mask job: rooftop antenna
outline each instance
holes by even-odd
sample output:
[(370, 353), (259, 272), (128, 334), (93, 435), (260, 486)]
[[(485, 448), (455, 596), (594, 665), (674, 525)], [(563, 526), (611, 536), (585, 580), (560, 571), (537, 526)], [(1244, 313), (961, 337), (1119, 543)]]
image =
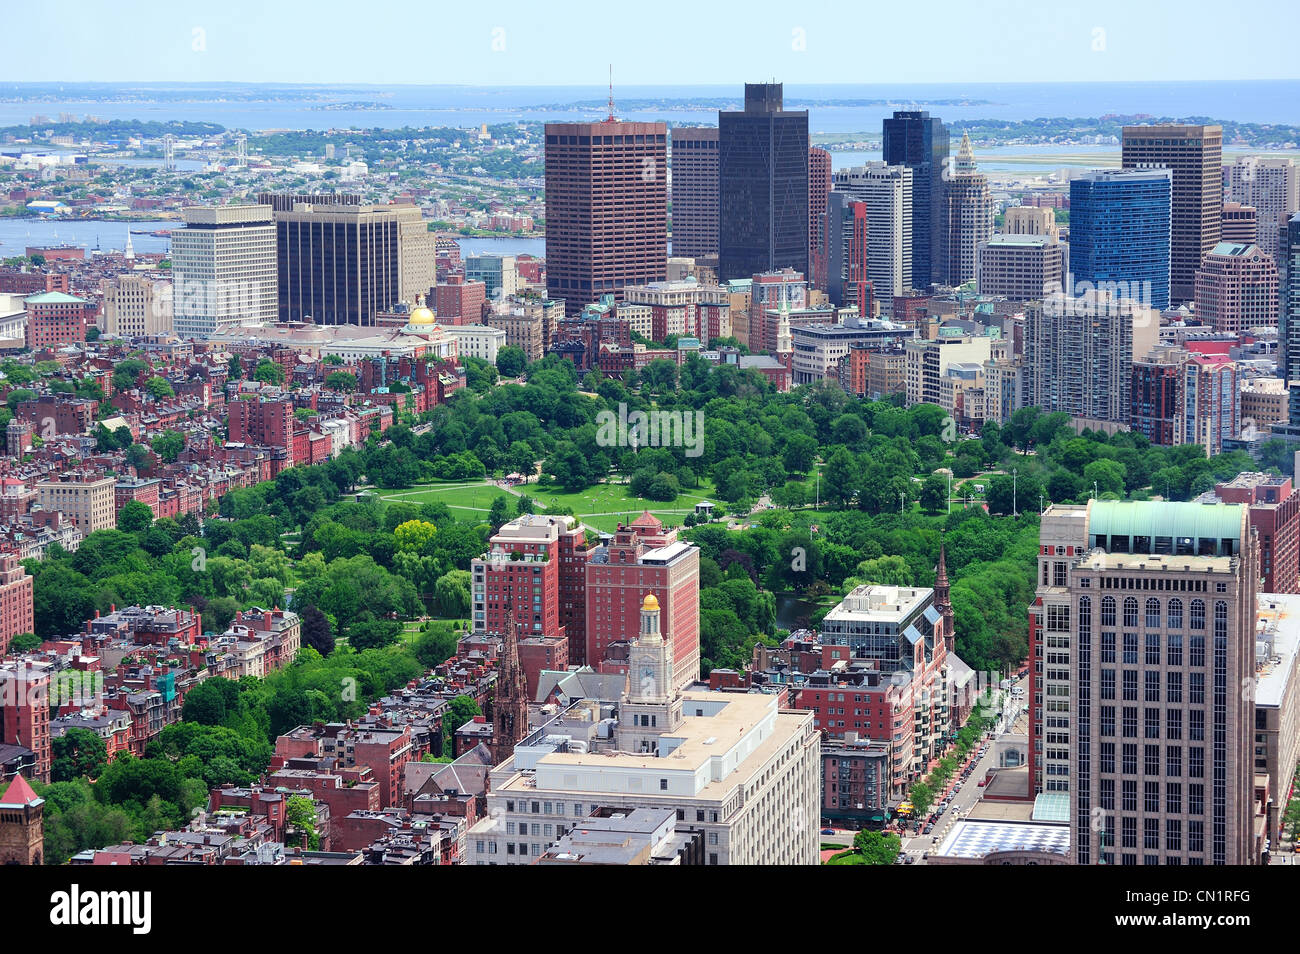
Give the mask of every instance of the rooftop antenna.
[(612, 87), (612, 62), (609, 66), (609, 86), (608, 113), (607, 122), (615, 122), (614, 107), (614, 103)]

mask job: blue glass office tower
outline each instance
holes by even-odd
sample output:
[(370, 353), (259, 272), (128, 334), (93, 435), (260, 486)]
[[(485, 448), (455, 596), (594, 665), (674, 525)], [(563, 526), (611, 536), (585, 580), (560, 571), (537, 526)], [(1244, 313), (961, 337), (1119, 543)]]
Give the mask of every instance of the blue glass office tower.
[(1069, 253), (1074, 295), (1091, 288), (1108, 289), (1119, 297), (1134, 299), (1145, 306), (1164, 310), (1170, 305), (1170, 270), (1172, 211), (1172, 173), (1167, 169), (1094, 170), (1072, 181), (1070, 194)]
[(943, 215), (944, 203), (945, 163), (950, 154), (949, 134), (941, 120), (924, 111), (895, 111), (892, 118), (883, 119), (883, 161), (891, 165), (905, 165), (913, 169), (912, 198), (912, 239), (911, 282), (913, 287), (924, 290), (932, 283), (944, 280), (940, 263), (945, 242), (943, 232), (947, 218)]

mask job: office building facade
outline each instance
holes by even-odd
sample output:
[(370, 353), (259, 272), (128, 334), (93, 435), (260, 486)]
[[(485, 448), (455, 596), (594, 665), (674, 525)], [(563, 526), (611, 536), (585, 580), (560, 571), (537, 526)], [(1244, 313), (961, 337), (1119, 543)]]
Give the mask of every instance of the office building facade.
[(1092, 171), (1070, 182), (1070, 267), (1073, 283), (1067, 294), (1094, 289), (1106, 289), (1119, 297), (1133, 299), (1148, 307), (1164, 310), (1170, 303), (1171, 207), (1172, 174), (1168, 170), (1156, 169)]
[(718, 254), (719, 148), (719, 131), (717, 127), (676, 127), (671, 132), (672, 251), (674, 256), (716, 260)]
[(945, 245), (944, 232), (946, 217), (943, 213), (944, 181), (951, 164), (949, 134), (941, 120), (924, 111), (895, 111), (892, 117), (883, 120), (882, 160), (888, 165), (905, 165), (912, 170), (911, 217), (912, 244), (909, 268), (912, 287), (924, 289), (940, 279), (941, 269), (939, 265)]
[(276, 271), (276, 234), (270, 206), (262, 205), (185, 208), (182, 213), (186, 227), (172, 232), (173, 309), (176, 334), (183, 338), (205, 339), (216, 333), (275, 321), (277, 294)]
[(548, 295), (564, 300), (568, 317), (580, 314), (584, 306), (610, 293), (618, 300), (625, 285), (666, 280), (668, 243), (668, 132), (664, 123), (619, 122), (612, 117), (599, 123), (547, 123), (545, 130), (545, 158)]
[[(1195, 273), (1205, 255), (1219, 242), (1223, 199), (1222, 145), (1224, 133), (1219, 125), (1173, 125), (1125, 126), (1122, 132), (1122, 165), (1124, 169), (1168, 168), (1171, 172), (1171, 215), (1170, 300), (1175, 303), (1191, 301), (1194, 295)], [(1071, 208), (1071, 235), (1075, 234), (1073, 190)]]
[(719, 280), (726, 281), (776, 269), (789, 268), (809, 274), (809, 136), (807, 111), (784, 110), (782, 83), (745, 85), (744, 110), (719, 112)]

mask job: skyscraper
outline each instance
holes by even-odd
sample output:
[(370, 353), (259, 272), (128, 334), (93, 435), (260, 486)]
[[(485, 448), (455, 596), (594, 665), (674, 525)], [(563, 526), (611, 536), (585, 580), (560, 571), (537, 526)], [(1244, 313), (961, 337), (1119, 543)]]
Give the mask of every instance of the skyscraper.
[(1258, 545), (1244, 505), (1093, 500), (1084, 513), (1081, 556), (1069, 559), (1055, 615), (1060, 645), (1048, 651), (1048, 667), (1068, 675), (1068, 768), (1073, 861), (1078, 864), (1147, 864), (1239, 865), (1257, 863), (1254, 833), (1255, 640)]
[(1070, 267), (1074, 284), (1066, 294), (1102, 288), (1120, 297), (1132, 299), (1152, 308), (1163, 309), (1170, 305), (1171, 172), (1164, 169), (1094, 170), (1071, 181), (1070, 236)]
[(892, 118), (883, 120), (883, 161), (888, 164), (909, 166), (913, 172), (911, 211), (912, 224), (911, 285), (923, 289), (939, 279), (940, 269), (938, 265), (944, 246), (942, 204), (945, 171), (949, 162), (949, 135), (941, 120), (924, 111), (895, 111)]
[(186, 227), (172, 232), (173, 308), (175, 333), (180, 337), (201, 339), (237, 327), (258, 325), (276, 320), (276, 231), (270, 205), (245, 205), (241, 206), (193, 207), (182, 210)]
[(1195, 297), (1197, 317), (1218, 332), (1239, 334), (1249, 329), (1263, 326), (1272, 327), (1276, 324), (1278, 293), (1278, 275), (1276, 262), (1254, 245), (1220, 242), (1205, 258), (1196, 274)]
[(718, 141), (719, 131), (717, 127), (677, 127), (671, 133), (672, 252), (674, 256), (700, 258), (716, 258), (718, 251)]
[(1024, 353), (1026, 365), (1026, 406), (1038, 406), (1048, 412), (1065, 412), (1073, 417), (1129, 425), (1131, 414), (1133, 362), (1146, 357), (1158, 342), (1158, 313), (1101, 291), (1091, 291), (1076, 298), (1054, 295), (1026, 306), (1024, 326)]
[(873, 293), (884, 315), (893, 315), (893, 299), (913, 287), (911, 269), (913, 237), (912, 196), (913, 170), (907, 166), (873, 162), (857, 167), (840, 170), (833, 175), (834, 190), (866, 204), (868, 279), (872, 282)]
[(871, 303), (868, 251), (869, 245), (868, 206), (865, 201), (855, 199), (846, 192), (834, 191), (829, 194), (826, 211), (822, 215), (823, 245), (817, 256), (824, 261), (824, 289), (835, 306), (857, 305), (861, 316), (868, 317)]
[(620, 298), (623, 286), (667, 279), (667, 126), (662, 123), (621, 122), (611, 117), (599, 123), (547, 123), (545, 129), (545, 156), (548, 295), (565, 300), (566, 314), (572, 317), (606, 293)]
[(1281, 263), (1285, 276), (1282, 280), (1282, 319), (1279, 331), (1279, 370), (1289, 390), (1289, 420), (1292, 427), (1300, 426), (1300, 212), (1289, 219), (1285, 233), (1285, 247), (1281, 249)]
[(1219, 241), (1223, 199), (1222, 128), (1217, 125), (1151, 125), (1123, 127), (1122, 164), (1124, 169), (1167, 168), (1171, 170), (1171, 211), (1170, 297), (1172, 302), (1185, 302), (1193, 299), (1195, 274), (1203, 258)]
[(434, 237), (426, 229), (419, 208), (413, 205), (358, 205), (334, 203), (323, 205), (295, 204), (291, 210), (274, 212), (277, 238), (278, 310), (280, 321), (303, 321), (326, 325), (350, 324), (373, 326), (376, 314), (400, 302), (414, 304), (418, 295), (426, 293), (433, 282)]
[(947, 285), (958, 286), (975, 279), (977, 275), (979, 246), (990, 239), (994, 230), (994, 212), (987, 177), (977, 171), (969, 136), (964, 135), (945, 185), (943, 204), (942, 244), (943, 250), (942, 279)]
[(1224, 167), (1227, 200), (1256, 209), (1257, 227), (1257, 243), (1263, 251), (1276, 259), (1280, 257), (1282, 251), (1279, 241), (1279, 229), (1291, 215), (1300, 210), (1300, 169), (1294, 158), (1245, 156)]
[(810, 147), (809, 152), (809, 275), (814, 288), (825, 289), (827, 280), (826, 271), (827, 263), (820, 261), (823, 243), (822, 228), (822, 218), (826, 211), (827, 198), (832, 188), (832, 166), (830, 152), (818, 147)]
[(807, 275), (809, 271), (809, 140), (807, 111), (783, 110), (783, 84), (745, 84), (745, 109), (740, 112), (719, 112), (719, 276), (722, 281), (747, 278), (758, 273), (789, 267)]

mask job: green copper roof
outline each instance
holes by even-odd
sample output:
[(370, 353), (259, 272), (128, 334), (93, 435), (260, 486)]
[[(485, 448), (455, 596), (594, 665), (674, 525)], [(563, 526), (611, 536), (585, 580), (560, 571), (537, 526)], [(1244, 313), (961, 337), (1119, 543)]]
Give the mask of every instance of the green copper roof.
[(42, 304), (59, 304), (76, 303), (85, 304), (86, 300), (81, 298), (60, 292), (54, 292), (52, 291), (35, 294), (24, 299), (26, 302)]
[(1192, 502), (1130, 502), (1097, 500), (1091, 504), (1088, 536), (1169, 537), (1240, 540), (1244, 509), (1240, 504), (1204, 504)]

